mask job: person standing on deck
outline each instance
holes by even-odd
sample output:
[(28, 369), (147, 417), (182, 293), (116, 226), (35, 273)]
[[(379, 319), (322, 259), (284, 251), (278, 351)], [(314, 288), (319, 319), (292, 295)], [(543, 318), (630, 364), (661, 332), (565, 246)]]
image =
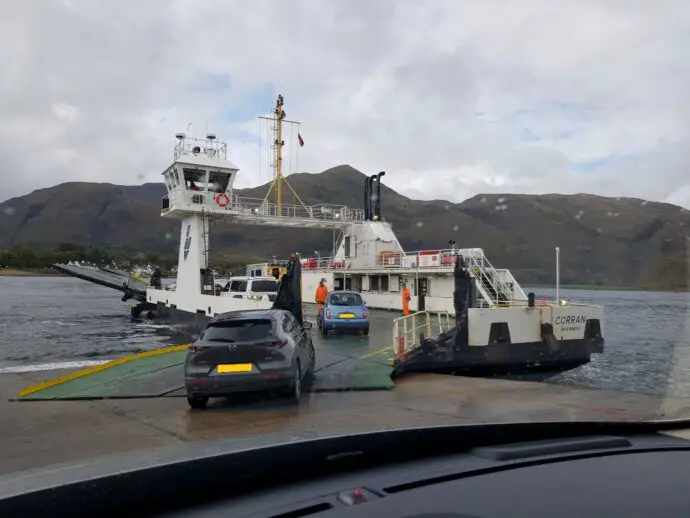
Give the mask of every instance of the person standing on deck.
[(315, 301), (317, 304), (317, 310), (320, 315), (321, 309), (322, 309), (328, 295), (328, 290), (325, 284), (325, 279), (322, 278), (319, 282), (319, 284), (316, 290), (315, 297)]
[(409, 289), (405, 283), (401, 286), (403, 287), (402, 292), (402, 302), (403, 312), (404, 316), (410, 315), (409, 314), (409, 303), (411, 299), (410, 289)]
[(153, 288), (158, 289), (162, 289), (162, 274), (160, 268), (156, 268), (153, 273), (150, 280), (150, 286)]

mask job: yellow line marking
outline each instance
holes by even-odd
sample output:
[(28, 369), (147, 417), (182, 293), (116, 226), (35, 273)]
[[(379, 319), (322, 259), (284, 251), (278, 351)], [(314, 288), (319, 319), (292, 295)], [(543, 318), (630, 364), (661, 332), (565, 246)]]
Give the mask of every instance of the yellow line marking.
[(54, 379), (43, 382), (29, 387), (19, 392), (18, 397), (23, 397), (44, 389), (52, 387), (68, 381), (84, 377), (134, 360), (151, 357), (183, 350), (189, 347), (189, 343), (184, 345), (171, 346), (126, 356), (114, 360), (106, 363), (90, 367), (73, 372)]
[(362, 356), (359, 358), (362, 359), (368, 358), (370, 357), (381, 354), (387, 351), (390, 351), (391, 347), (389, 346), (372, 352)]
[(150, 285), (150, 281), (147, 281), (144, 279), (134, 275), (131, 275), (132, 279), (145, 284), (148, 285)]

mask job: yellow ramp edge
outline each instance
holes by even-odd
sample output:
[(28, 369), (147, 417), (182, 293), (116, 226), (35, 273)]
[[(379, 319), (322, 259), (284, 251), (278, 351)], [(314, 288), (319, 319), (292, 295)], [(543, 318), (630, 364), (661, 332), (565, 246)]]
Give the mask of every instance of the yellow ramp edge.
[(65, 382), (90, 375), (134, 360), (151, 357), (183, 350), (189, 347), (190, 344), (179, 345), (166, 347), (125, 356), (106, 363), (82, 369), (51, 380), (45, 381), (27, 388), (19, 392), (18, 397), (23, 397), (41, 390), (58, 385)]

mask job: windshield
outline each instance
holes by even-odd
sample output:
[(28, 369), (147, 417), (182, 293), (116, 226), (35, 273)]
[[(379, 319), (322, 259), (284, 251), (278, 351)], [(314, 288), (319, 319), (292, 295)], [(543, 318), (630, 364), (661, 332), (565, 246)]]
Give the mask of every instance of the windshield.
[(254, 280), (251, 284), (251, 291), (259, 293), (268, 293), (277, 292), (278, 288), (278, 284), (276, 281), (268, 280)]
[(417, 0), (250, 2), (214, 0), (139, 1), (71, 0), (6, 2), (0, 21), (0, 404), (0, 474), (199, 441), (275, 435), (303, 438), (437, 425), (562, 421), (641, 421), (690, 417), (690, 174), (690, 58), (690, 10), (681, 2), (505, 2)]
[(352, 293), (342, 294), (335, 293), (330, 295), (329, 300), (329, 304), (337, 306), (363, 306), (363, 300), (359, 294)]
[(250, 320), (244, 320), (225, 322), (218, 324), (209, 325), (200, 335), (199, 340), (212, 342), (215, 341), (225, 342), (248, 341), (259, 340), (271, 336), (273, 327), (272, 321), (265, 319), (254, 319)]

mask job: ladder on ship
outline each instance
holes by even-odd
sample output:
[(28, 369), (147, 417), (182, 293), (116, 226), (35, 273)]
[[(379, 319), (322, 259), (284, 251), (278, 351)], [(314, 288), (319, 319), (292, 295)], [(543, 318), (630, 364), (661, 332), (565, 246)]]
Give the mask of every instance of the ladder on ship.
[(476, 286), (482, 298), (490, 307), (507, 304), (512, 299), (512, 288), (502, 281), (498, 272), (491, 264), (482, 251), (481, 255), (477, 254), (469, 254), (463, 257), (466, 266), (472, 275), (476, 280)]
[(202, 210), (201, 217), (201, 223), (202, 227), (201, 231), (202, 249), (201, 254), (205, 256), (206, 268), (210, 268), (210, 253), (211, 251), (209, 247), (210, 227), (210, 218), (208, 213)]

